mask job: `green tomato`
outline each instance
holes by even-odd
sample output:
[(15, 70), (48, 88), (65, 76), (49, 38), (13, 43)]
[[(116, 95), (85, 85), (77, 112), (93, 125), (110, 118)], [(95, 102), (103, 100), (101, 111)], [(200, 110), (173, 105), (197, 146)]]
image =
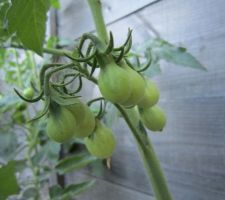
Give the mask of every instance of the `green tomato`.
[(141, 108), (147, 108), (151, 107), (157, 103), (159, 99), (160, 93), (159, 95), (159, 91), (155, 83), (149, 80), (146, 80), (146, 84), (145, 91), (143, 98), (139, 101), (137, 105)]
[(155, 106), (145, 109), (138, 109), (140, 110), (141, 120), (148, 129), (152, 131), (162, 131), (166, 124), (166, 117), (164, 113), (160, 107), (156, 105)]
[(89, 136), (93, 131), (95, 127), (95, 117), (94, 115), (87, 105), (79, 101), (78, 102), (77, 104), (70, 105), (66, 107), (71, 111), (71, 112), (76, 120), (76, 126), (74, 130), (74, 136), (77, 138), (83, 138)]
[(27, 108), (27, 104), (24, 102), (20, 102), (22, 103), (18, 103), (16, 106), (16, 110), (19, 111), (23, 111)]
[(99, 77), (98, 82), (98, 84), (100, 91), (104, 98), (114, 103), (119, 103), (119, 104), (123, 103), (127, 101), (131, 93), (131, 80), (126, 70), (120, 67), (116, 64), (116, 63), (112, 62), (101, 68)]
[(26, 121), (25, 117), (21, 112), (17, 112), (17, 110), (12, 116), (13, 121), (18, 124), (20, 125), (25, 123)]
[(89, 152), (93, 155), (101, 159), (110, 157), (112, 155), (116, 145), (116, 141), (112, 131), (99, 121), (97, 119), (96, 123), (96, 127), (94, 133), (85, 139), (85, 144)]
[(131, 106), (135, 105), (143, 98), (145, 91), (145, 81), (143, 77), (137, 72), (129, 67), (125, 62), (121, 62), (120, 65), (127, 71), (127, 75), (130, 77), (131, 81), (131, 94), (129, 96), (128, 100), (126, 102), (122, 103), (122, 105), (127, 106)]
[(74, 134), (74, 130), (76, 126), (76, 121), (74, 117), (70, 111), (64, 107), (60, 107), (58, 111), (55, 113), (50, 112), (50, 115), (47, 122), (47, 134), (50, 139), (57, 142), (62, 143), (68, 141), (73, 138)]
[(34, 92), (32, 88), (27, 88), (23, 91), (23, 95), (28, 99), (32, 99), (34, 95)]

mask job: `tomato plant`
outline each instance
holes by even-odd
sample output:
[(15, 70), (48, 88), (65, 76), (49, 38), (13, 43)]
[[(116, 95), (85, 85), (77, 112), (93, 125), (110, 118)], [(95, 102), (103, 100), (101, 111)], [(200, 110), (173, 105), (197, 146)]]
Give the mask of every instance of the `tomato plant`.
[[(64, 49), (56, 49), (61, 38), (51, 38), (45, 43), (47, 13), (51, 5), (58, 8), (60, 4), (56, 1), (30, 0), (19, 0), (9, 1), (5, 0), (0, 3), (0, 68), (4, 73), (4, 82), (10, 88), (10, 95), (6, 90), (0, 95), (0, 111), (3, 121), (1, 125), (0, 146), (3, 150), (0, 156), (3, 160), (0, 167), (0, 198), (5, 199), (12, 195), (16, 195), (24, 199), (43, 199), (42, 191), (48, 184), (51, 176), (57, 172), (57, 177), (70, 171), (79, 169), (99, 159), (105, 159), (112, 156), (116, 146), (116, 138), (109, 126), (117, 117), (116, 108), (129, 127), (137, 145), (146, 170), (146, 174), (153, 185), (154, 194), (158, 200), (172, 199), (167, 183), (159, 164), (147, 133), (145, 127), (152, 131), (161, 131), (166, 124), (166, 114), (158, 107), (159, 95), (159, 90), (151, 78), (160, 71), (159, 62), (162, 58), (167, 61), (200, 69), (205, 69), (196, 59), (183, 48), (176, 47), (162, 39), (154, 38), (142, 45), (133, 48), (132, 41), (132, 32), (129, 28), (125, 43), (118, 47), (115, 46), (113, 32), (107, 32), (102, 15), (101, 4), (99, 0), (87, 0), (95, 22), (97, 34), (85, 33), (79, 38), (79, 43)], [(93, 181), (87, 181), (76, 184), (62, 185), (57, 184), (48, 188), (50, 199), (71, 199), (79, 193), (93, 185)], [(102, 95), (86, 102), (82, 99), (83, 79), (88, 80), (99, 88)], [(15, 176), (28, 168), (32, 173), (32, 182), (24, 180), (24, 184), (19, 187), (17, 179), (23, 179)], [(60, 62), (52, 62), (46, 54), (68, 58)], [(37, 64), (35, 59), (38, 54), (43, 58), (41, 62)], [(74, 147), (81, 146), (82, 152), (73, 151)], [(94, 76), (94, 72), (98, 67), (100, 71), (99, 76)], [(16, 159), (18, 153), (22, 153), (22, 158)], [(21, 128), (23, 140), (18, 132)], [(63, 158), (58, 155), (66, 154)], [(9, 187), (5, 187), (4, 180)], [(97, 103), (98, 107), (93, 108)]]

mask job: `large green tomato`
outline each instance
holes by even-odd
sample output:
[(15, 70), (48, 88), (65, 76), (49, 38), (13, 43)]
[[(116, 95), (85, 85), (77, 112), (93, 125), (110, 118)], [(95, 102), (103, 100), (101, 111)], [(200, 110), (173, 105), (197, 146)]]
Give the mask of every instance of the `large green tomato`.
[(70, 105), (66, 107), (71, 111), (76, 120), (76, 126), (74, 130), (74, 136), (77, 138), (83, 138), (89, 136), (93, 131), (95, 127), (95, 117), (94, 115), (87, 105), (79, 101), (78, 102), (77, 104)]
[(128, 100), (126, 102), (122, 103), (122, 105), (127, 106), (131, 106), (135, 105), (143, 98), (145, 91), (145, 81), (143, 77), (137, 72), (129, 67), (125, 62), (121, 62), (121, 66), (127, 71), (127, 75), (130, 77), (131, 81), (131, 94), (129, 96)]
[(162, 131), (166, 124), (166, 117), (164, 113), (160, 107), (156, 105), (155, 106), (145, 109), (138, 109), (140, 110), (141, 120), (148, 129), (152, 131)]
[(73, 138), (74, 134), (74, 130), (76, 126), (76, 121), (73, 115), (68, 109), (64, 107), (60, 107), (57, 113), (51, 113), (50, 111), (50, 115), (47, 122), (47, 134), (49, 138), (57, 142), (62, 143), (68, 141)]
[(94, 133), (85, 139), (85, 144), (89, 152), (93, 155), (101, 159), (110, 157), (112, 155), (116, 145), (116, 141), (112, 131), (99, 121), (97, 119), (96, 123), (96, 127)]
[(149, 80), (146, 80), (146, 85), (145, 92), (143, 98), (139, 101), (137, 105), (141, 108), (148, 108), (154, 105), (158, 102), (159, 98), (159, 91), (155, 83)]
[(114, 103), (119, 103), (119, 104), (123, 103), (127, 101), (131, 93), (131, 80), (126, 70), (120, 67), (116, 64), (116, 63), (112, 62), (108, 64), (105, 67), (101, 68), (99, 77), (98, 82), (99, 88), (103, 97), (110, 101)]
[(32, 99), (34, 95), (34, 93), (33, 89), (29, 87), (30, 88), (26, 88), (23, 92), (23, 95), (28, 99)]

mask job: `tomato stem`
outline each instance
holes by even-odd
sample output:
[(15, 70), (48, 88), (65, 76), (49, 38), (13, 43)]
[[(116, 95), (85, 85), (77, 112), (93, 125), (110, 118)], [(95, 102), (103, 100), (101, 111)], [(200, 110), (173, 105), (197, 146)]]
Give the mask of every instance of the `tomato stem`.
[(172, 200), (172, 196), (167, 185), (166, 179), (161, 168), (160, 163), (154, 150), (151, 142), (148, 136), (144, 127), (141, 123), (140, 121), (139, 126), (139, 128), (136, 128), (132, 123), (124, 108), (118, 104), (114, 104), (120, 112), (124, 119), (128, 125), (135, 139), (138, 149), (143, 161), (146, 172), (152, 184), (152, 187), (157, 200)]
[(91, 11), (94, 21), (96, 28), (96, 30), (100, 40), (106, 44), (108, 43), (108, 36), (107, 31), (104, 20), (103, 16), (102, 11), (101, 1), (99, 0), (88, 0), (89, 8), (90, 6)]
[[(143, 126), (140, 121), (139, 127), (135, 127), (132, 123), (123, 107), (118, 104), (114, 104), (121, 113), (130, 129), (134, 137), (138, 147), (139, 152), (142, 158), (146, 172), (152, 184), (152, 186), (155, 196), (157, 200), (172, 200), (172, 196), (168, 188), (167, 183), (162, 170), (160, 166), (159, 160), (157, 158), (150, 140)], [(102, 13), (101, 3), (100, 0), (88, 0), (89, 6), (90, 7), (95, 24), (97, 33), (100, 39), (107, 44), (108, 42), (108, 37), (107, 32)]]

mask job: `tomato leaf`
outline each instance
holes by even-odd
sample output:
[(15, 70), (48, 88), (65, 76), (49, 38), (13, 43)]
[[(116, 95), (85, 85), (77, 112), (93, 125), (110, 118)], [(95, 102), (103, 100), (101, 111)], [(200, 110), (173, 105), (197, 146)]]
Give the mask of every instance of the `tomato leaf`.
[(45, 39), (46, 24), (47, 16), (47, 12), (49, 8), (49, 1), (47, 0), (12, 0), (12, 5), (9, 10), (7, 16), (9, 24), (9, 31), (11, 34), (16, 33), (17, 37), (20, 39), (24, 46), (36, 52), (37, 54), (42, 55), (44, 39)]
[(73, 184), (69, 185), (64, 189), (62, 189), (59, 185), (55, 185), (51, 187), (49, 193), (52, 200), (67, 200), (71, 198), (73, 198), (79, 194), (85, 191), (91, 187), (92, 187), (95, 182), (96, 181), (92, 180), (90, 181), (85, 181), (77, 184)]
[(50, 0), (51, 6), (56, 9), (60, 9), (60, 4), (59, 0)]
[(15, 163), (13, 161), (9, 161), (7, 165), (1, 167), (0, 170), (0, 199), (3, 200), (7, 199), (10, 195), (17, 194), (19, 192), (19, 188), (15, 174)]
[(163, 59), (169, 62), (179, 65), (193, 68), (202, 70), (206, 70), (206, 68), (192, 55), (188, 52), (187, 52), (185, 48), (181, 47), (177, 47), (171, 44), (164, 40), (157, 38), (154, 39), (152, 39), (144, 45), (146, 45), (151, 48), (151, 52), (156, 55), (159, 59)]
[(55, 167), (59, 174), (64, 174), (71, 171), (80, 169), (97, 160), (97, 158), (92, 156), (89, 154), (85, 152), (86, 153), (82, 153), (68, 157), (62, 160), (60, 160), (56, 166), (57, 167)]

